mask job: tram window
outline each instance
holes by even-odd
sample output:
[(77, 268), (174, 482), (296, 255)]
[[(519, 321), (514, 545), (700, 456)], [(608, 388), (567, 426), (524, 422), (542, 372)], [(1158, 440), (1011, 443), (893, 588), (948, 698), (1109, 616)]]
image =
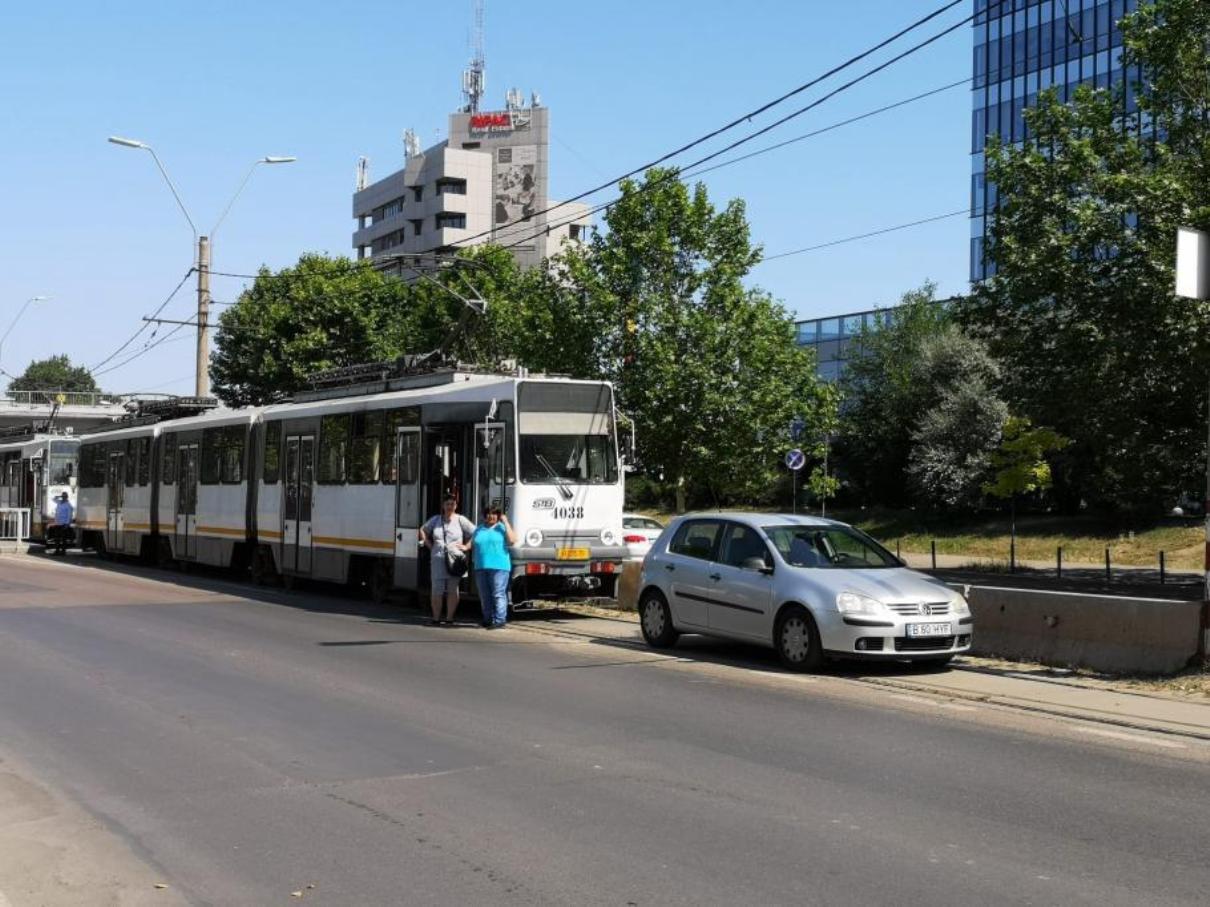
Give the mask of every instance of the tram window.
[(278, 484), (280, 473), (281, 433), (282, 427), (280, 422), (271, 422), (266, 424), (265, 431), (265, 445), (263, 475), (263, 482), (269, 485)]
[(420, 432), (409, 432), (402, 437), (400, 448), (399, 462), (400, 474), (399, 479), (401, 484), (412, 484), (418, 481), (420, 470)]
[(341, 484), (345, 483), (346, 466), (349, 438), (349, 419), (347, 414), (324, 416), (321, 423), (321, 431), (319, 447), (318, 480), (319, 484)]
[(351, 433), (348, 455), (348, 481), (352, 484), (370, 484), (378, 482), (381, 456), (383, 417), (381, 410), (351, 414)]
[(95, 444), (93, 445), (83, 445), (80, 450), (80, 470), (79, 481), (81, 487), (94, 488), (104, 487), (104, 445)]
[(208, 428), (203, 431), (202, 436), (199, 477), (200, 484), (211, 485), (219, 483), (221, 471), (222, 443), (223, 437), (221, 428)]
[(220, 470), (220, 479), (223, 484), (240, 484), (243, 480), (243, 465), (246, 443), (246, 429), (241, 424), (224, 428)]
[(392, 484), (396, 482), (398, 465), (395, 460), (396, 437), (400, 428), (407, 426), (418, 426), (420, 422), (420, 412), (418, 407), (391, 409), (384, 412), (383, 450), (386, 454), (381, 469), (383, 484)]
[(126, 487), (132, 487), (136, 485), (137, 480), (138, 452), (137, 439), (127, 439), (125, 446), (124, 467), (124, 483)]
[(172, 485), (175, 481), (177, 446), (177, 439), (175, 434), (167, 434), (162, 436), (162, 452), (160, 481), (162, 485)]
[(136, 447), (138, 454), (137, 477), (137, 484), (140, 486), (147, 486), (150, 482), (150, 470), (151, 462), (150, 451), (151, 439), (148, 437), (136, 440)]

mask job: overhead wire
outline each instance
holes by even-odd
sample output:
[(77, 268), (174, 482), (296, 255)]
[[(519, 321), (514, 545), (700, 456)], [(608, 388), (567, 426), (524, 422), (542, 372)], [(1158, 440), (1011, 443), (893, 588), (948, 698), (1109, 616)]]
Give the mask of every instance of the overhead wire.
[[(810, 103), (747, 135), (681, 168), (673, 170), (655, 180), (645, 183), (635, 191), (641, 192), (651, 191), (666, 182), (680, 179), (681, 170), (689, 171), (721, 156), (820, 106), (833, 98), (943, 38), (969, 23), (981, 13), (975, 13), (905, 50), (821, 96)], [(551, 230), (607, 209), (621, 200), (619, 196), (590, 210), (587, 214), (577, 214), (573, 218), (554, 225), (547, 224), (519, 239), (501, 246), (506, 249), (527, 243)], [(467, 242), (472, 237), (455, 243)], [(1006, 0), (998, 0), (1001, 4)]]
[(969, 208), (965, 207), (959, 210), (910, 222), (825, 242), (802, 248), (765, 256), (757, 264), (762, 264), (770, 261), (806, 253), (877, 236), (948, 219), (962, 215), (969, 215)]
[[(532, 214), (530, 218), (539, 217), (612, 187), (621, 181), (644, 172), (745, 123), (858, 63), (961, 4), (967, 0), (951, 0), (943, 5), (886, 38), (819, 75), (721, 126), (649, 162), (634, 168), (619, 176), (567, 199), (560, 201)], [(498, 227), (456, 241), (455, 245), (461, 245), (498, 233)], [(966, 24), (976, 17), (971, 16), (958, 25)], [(1000, 4), (1006, 0), (996, 0)]]
[[(145, 321), (140, 326), (127, 340), (105, 358), (88, 369), (96, 375), (98, 369), (110, 362), (130, 346), (147, 329), (151, 322)], [(184, 285), (191, 275), (196, 272), (196, 268), (191, 266), (186, 272), (180, 281), (157, 308), (151, 317), (156, 317), (164, 310)]]

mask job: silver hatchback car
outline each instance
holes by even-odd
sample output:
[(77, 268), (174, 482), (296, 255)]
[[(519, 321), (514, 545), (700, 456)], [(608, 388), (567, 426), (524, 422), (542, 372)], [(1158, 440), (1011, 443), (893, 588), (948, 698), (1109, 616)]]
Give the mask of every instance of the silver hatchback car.
[(843, 523), (814, 517), (753, 513), (688, 514), (674, 520), (655, 543), (643, 562), (638, 605), (643, 636), (652, 647), (670, 647), (682, 632), (732, 638), (774, 647), (784, 665), (797, 670), (816, 669), (829, 657), (905, 660), (942, 664), (970, 648), (974, 621), (964, 596), (935, 579), (907, 568), (904, 563), (864, 533)]

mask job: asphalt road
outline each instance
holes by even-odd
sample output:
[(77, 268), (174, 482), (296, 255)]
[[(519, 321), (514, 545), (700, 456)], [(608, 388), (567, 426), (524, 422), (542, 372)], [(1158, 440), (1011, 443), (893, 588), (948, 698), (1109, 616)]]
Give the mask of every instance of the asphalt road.
[[(636, 904), (669, 903), (1206, 904), (1210, 888), (1206, 815), (1210, 770), (1202, 763), (894, 707), (872, 689), (865, 701), (824, 695), (825, 680), (752, 683), (709, 669), (710, 647), (687, 646), (677, 661), (639, 651), (568, 642), (526, 629), (429, 628), (402, 607), (379, 609), (310, 590), (291, 595), (164, 573), (133, 576), (82, 561), (67, 565), (0, 558), (0, 744), (123, 836), (178, 892), (199, 905), (296, 903), (357, 904), (519, 903)], [(768, 675), (773, 660), (752, 652), (753, 667)]]

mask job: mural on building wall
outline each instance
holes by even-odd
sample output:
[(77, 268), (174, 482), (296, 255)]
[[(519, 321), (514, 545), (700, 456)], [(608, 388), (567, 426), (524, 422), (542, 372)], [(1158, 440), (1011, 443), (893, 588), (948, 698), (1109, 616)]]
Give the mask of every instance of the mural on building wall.
[(537, 211), (537, 145), (505, 147), (497, 149), (495, 176), (494, 211), (494, 226), (499, 227), (520, 221), (532, 216)]

